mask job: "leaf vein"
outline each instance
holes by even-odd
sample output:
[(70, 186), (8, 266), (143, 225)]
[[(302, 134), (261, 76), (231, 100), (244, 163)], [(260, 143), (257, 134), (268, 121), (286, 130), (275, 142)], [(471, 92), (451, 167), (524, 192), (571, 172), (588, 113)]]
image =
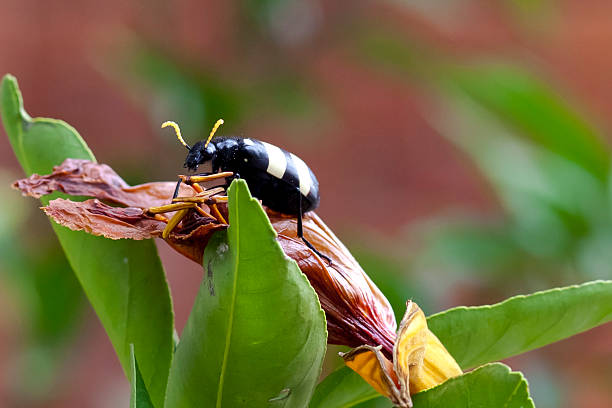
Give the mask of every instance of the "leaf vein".
[(512, 402), (513, 398), (517, 393), (522, 383), (522, 379), (520, 377), (517, 382), (517, 384), (512, 392), (509, 396), (504, 405), (504, 408), (508, 407), (511, 402)]
[[(218, 388), (216, 407), (221, 408), (222, 404), (223, 388), (229, 353), (235, 310), (238, 273), (240, 261), (240, 232), (238, 227), (240, 222), (239, 206), (236, 206), (235, 213), (235, 220), (234, 224), (236, 236), (235, 241), (236, 261), (234, 267), (234, 275), (231, 298), (229, 318), (228, 329), (227, 328), (226, 340)], [(236, 192), (236, 203), (238, 200), (239, 188)]]

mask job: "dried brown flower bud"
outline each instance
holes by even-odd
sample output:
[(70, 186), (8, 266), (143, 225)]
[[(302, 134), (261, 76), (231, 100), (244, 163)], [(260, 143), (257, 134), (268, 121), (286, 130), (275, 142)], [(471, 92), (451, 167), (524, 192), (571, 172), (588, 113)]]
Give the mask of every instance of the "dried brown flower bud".
[(328, 329), (328, 342), (355, 347), (365, 344), (375, 346), (382, 345), (383, 353), (390, 357), (392, 353), (395, 337), (396, 323), (392, 308), (385, 297), (367, 275), (342, 243), (315, 213), (306, 213), (303, 222), (304, 236), (321, 252), (327, 255), (332, 261), (331, 265), (314, 254), (297, 236), (297, 221), (293, 218), (285, 217), (279, 214), (268, 211), (271, 222), (278, 235), (277, 239), (286, 254), (297, 262), (299, 267), (309, 280), (318, 295), (327, 319)]

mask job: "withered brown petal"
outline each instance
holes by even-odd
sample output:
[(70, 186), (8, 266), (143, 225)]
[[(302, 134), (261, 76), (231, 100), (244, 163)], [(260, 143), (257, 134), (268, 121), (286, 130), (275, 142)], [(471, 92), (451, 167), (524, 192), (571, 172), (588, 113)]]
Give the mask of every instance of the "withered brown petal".
[(161, 234), (165, 224), (159, 221), (147, 218), (143, 214), (143, 209), (131, 207), (112, 207), (95, 199), (79, 202), (63, 199), (56, 199), (49, 202), (48, 206), (41, 209), (59, 224), (74, 230), (83, 230), (91, 234), (112, 239), (121, 239), (125, 238), (139, 240), (152, 238)]
[[(94, 235), (114, 239), (131, 239), (140, 240), (160, 237), (167, 223), (146, 216), (141, 208), (127, 207), (113, 207), (105, 204), (96, 199), (78, 202), (62, 199), (51, 200), (48, 206), (41, 209), (56, 222), (73, 230), (82, 230)], [(172, 232), (166, 242), (178, 252), (201, 265), (204, 249), (211, 236), (215, 231), (227, 228), (227, 225), (218, 223), (210, 219), (201, 219), (200, 224), (187, 231), (179, 228)]]
[[(130, 207), (138, 207), (145, 208), (167, 204), (172, 196), (176, 183), (170, 182), (149, 183), (131, 187), (108, 165), (95, 163), (87, 160), (73, 159), (67, 159), (60, 165), (55, 167), (51, 174), (42, 176), (35, 174), (28, 178), (19, 180), (14, 183), (13, 187), (21, 191), (23, 195), (31, 196), (35, 198), (50, 194), (56, 190), (70, 195), (95, 197), (101, 200)], [(181, 186), (181, 194), (192, 195), (192, 190), (187, 186)]]
[(175, 250), (200, 265), (202, 264), (204, 251), (207, 244), (213, 233), (219, 230), (227, 229), (228, 225), (215, 222), (210, 222), (204, 225), (200, 225), (193, 230), (186, 234), (175, 233), (171, 233), (166, 242)]

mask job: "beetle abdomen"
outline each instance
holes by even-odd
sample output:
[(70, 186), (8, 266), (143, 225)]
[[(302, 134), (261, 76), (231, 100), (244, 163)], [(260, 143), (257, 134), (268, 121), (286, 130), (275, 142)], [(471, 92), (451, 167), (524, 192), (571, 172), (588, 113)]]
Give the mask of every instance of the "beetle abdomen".
[(252, 195), (262, 200), (263, 204), (276, 211), (291, 215), (297, 215), (299, 211), (299, 201), (298, 190), (302, 197), (302, 212), (312, 211), (319, 205), (319, 184), (313, 173), (303, 161), (295, 155), (268, 143), (252, 139), (223, 139), (219, 138), (216, 146), (219, 157), (218, 166), (224, 171), (232, 171), (247, 181)]

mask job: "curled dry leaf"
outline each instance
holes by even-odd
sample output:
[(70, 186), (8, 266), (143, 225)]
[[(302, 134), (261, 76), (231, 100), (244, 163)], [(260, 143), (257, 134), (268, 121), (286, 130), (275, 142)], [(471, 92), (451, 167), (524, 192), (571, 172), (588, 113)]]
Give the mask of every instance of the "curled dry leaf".
[[(427, 327), (424, 315), (416, 305), (411, 303), (397, 335), (394, 314), (387, 300), (342, 243), (314, 212), (306, 213), (303, 218), (304, 236), (322, 253), (326, 254), (332, 261), (331, 266), (305, 245), (297, 236), (297, 222), (295, 218), (265, 209), (277, 234), (277, 240), (287, 256), (295, 260), (317, 293), (326, 316), (330, 343), (357, 347), (344, 356), (346, 363), (361, 375), (380, 392), (400, 406), (410, 406), (410, 394), (437, 384), (461, 372), (448, 353)], [(114, 239), (147, 239), (161, 236), (172, 214), (154, 215), (146, 209), (168, 204), (175, 188), (175, 182), (154, 182), (131, 187), (108, 166), (83, 160), (68, 159), (47, 176), (36, 175), (15, 182), (14, 187), (35, 198), (57, 191), (70, 195), (94, 197), (81, 203), (60, 198), (50, 201), (43, 211), (61, 225)], [(201, 265), (205, 246), (215, 231), (227, 228), (228, 211), (225, 203), (216, 203), (220, 217), (206, 216), (216, 212), (202, 202), (199, 212), (191, 208), (187, 214), (165, 239), (172, 248)], [(190, 186), (181, 185), (180, 197), (194, 197), (198, 192)]]

